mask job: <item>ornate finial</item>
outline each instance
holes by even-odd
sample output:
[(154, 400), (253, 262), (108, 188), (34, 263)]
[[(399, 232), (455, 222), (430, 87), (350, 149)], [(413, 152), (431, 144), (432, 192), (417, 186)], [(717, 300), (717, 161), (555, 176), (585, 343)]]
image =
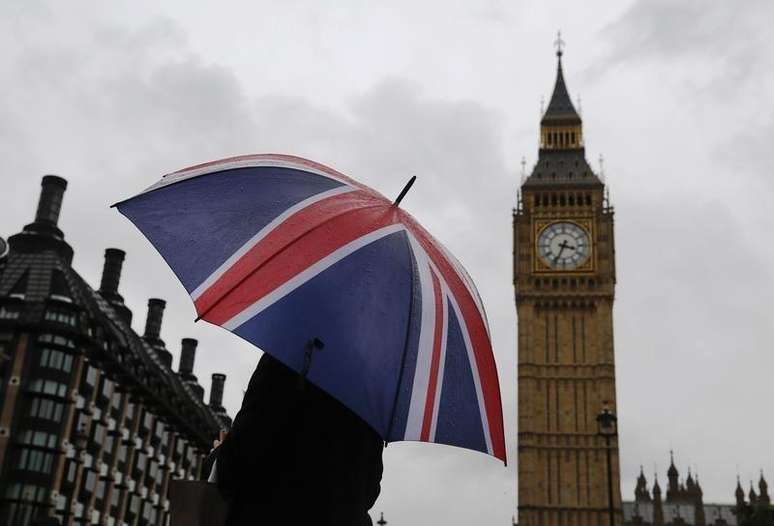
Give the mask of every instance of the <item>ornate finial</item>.
[[(599, 165), (600, 177), (604, 179), (605, 174), (604, 173), (604, 158), (602, 154), (600, 154), (599, 157)], [(671, 455), (671, 451), (670, 449), (670, 453)]]
[(554, 43), (554, 48), (555, 46), (556, 50), (557, 57), (561, 58), (565, 44), (565, 41), (562, 39), (561, 34), (561, 30), (557, 31), (557, 38)]
[(525, 178), (526, 176), (526, 159), (523, 155), (520, 163), (521, 165), (521, 174), (522, 178)]
[(540, 101), (540, 116), (542, 117), (545, 111), (545, 99), (542, 95)]
[(582, 110), (581, 97), (579, 94), (577, 97), (577, 111), (580, 117), (581, 116), (582, 118)]

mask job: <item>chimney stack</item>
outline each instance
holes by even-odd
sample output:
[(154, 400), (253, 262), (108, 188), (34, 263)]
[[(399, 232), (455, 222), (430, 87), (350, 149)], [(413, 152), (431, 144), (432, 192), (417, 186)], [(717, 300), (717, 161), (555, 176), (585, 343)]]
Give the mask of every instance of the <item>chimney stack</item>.
[(186, 380), (196, 380), (196, 378), (193, 374), (195, 355), (198, 343), (197, 339), (189, 338), (183, 338), (181, 342), (181, 354), (179, 368), (179, 374)]
[(224, 384), (226, 379), (226, 375), (219, 373), (213, 373), (210, 394), (209, 406), (215, 410), (222, 409), (222, 404), (224, 388)]
[(41, 184), (42, 188), (35, 218), (35, 223), (45, 223), (53, 226), (57, 225), (63, 199), (63, 195), (67, 186), (67, 181), (60, 177), (53, 175), (47, 175), (42, 178)]
[(160, 332), (164, 309), (166, 304), (164, 300), (156, 298), (152, 298), (148, 300), (148, 311), (145, 328), (144, 339), (148, 340), (152, 343), (163, 343), (160, 339)]
[(192, 383), (191, 386), (192, 389), (196, 395), (198, 400), (203, 401), (204, 393), (204, 389), (198, 382), (196, 383)]
[(25, 231), (51, 235), (59, 239), (63, 239), (64, 235), (57, 225), (62, 205), (63, 195), (67, 187), (67, 181), (60, 177), (53, 175), (47, 175), (42, 178), (41, 185), (42, 189), (40, 195), (34, 222), (25, 226)]
[(125, 252), (116, 248), (109, 248), (105, 250), (103, 271), (99, 291), (108, 301), (118, 301), (123, 302), (123, 298), (118, 292), (118, 287), (123, 263), (125, 256)]

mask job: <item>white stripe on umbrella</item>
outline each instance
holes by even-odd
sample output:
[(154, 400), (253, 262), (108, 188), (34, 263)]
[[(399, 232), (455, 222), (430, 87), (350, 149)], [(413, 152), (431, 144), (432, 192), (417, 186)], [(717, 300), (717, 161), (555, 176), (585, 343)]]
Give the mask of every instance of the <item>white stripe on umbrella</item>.
[(233, 331), (246, 322), (285, 296), (339, 261), (363, 247), (391, 234), (406, 229), (403, 224), (397, 223), (374, 231), (350, 242), (307, 268), (269, 293), (247, 307), (238, 314), (222, 324), (222, 327)]
[(288, 168), (312, 173), (346, 184), (352, 184), (346, 178), (332, 170), (324, 170), (322, 166), (319, 168), (286, 158), (278, 158), (269, 154), (226, 159), (213, 163), (208, 163), (202, 166), (185, 169), (165, 175), (162, 179), (144, 190), (138, 195), (162, 188), (169, 185), (206, 174), (242, 168), (267, 167)]
[(456, 299), (450, 294), (449, 298), (460, 326), (475, 386), (477, 399), (487, 450), (490, 454), (493, 452), (492, 439), (490, 432), (487, 414), (485, 405), (478, 368), (468, 330), (465, 320), (462, 315), (461, 310)]
[(437, 376), (436, 387), (429, 439), (431, 442), (435, 442), (437, 427), (439, 410), (444, 380), (444, 376), (449, 326), (448, 300), (450, 293), (448, 286), (439, 272), (436, 277), (438, 278), (441, 288), (441, 297), (443, 318), (441, 333), (441, 339), (439, 363)]
[(429, 382), (433, 347), (433, 338), (435, 323), (435, 309), (432, 279), (427, 255), (413, 235), (407, 231), (410, 244), (416, 260), (421, 290), (421, 313), (419, 337), (415, 370), (404, 439), (409, 440), (420, 440)]
[(191, 293), (191, 298), (195, 301), (243, 256), (275, 229), (295, 214), (316, 203), (328, 198), (359, 190), (350, 186), (342, 186), (312, 196), (287, 209), (268, 224), (263, 227), (252, 237), (230, 256)]

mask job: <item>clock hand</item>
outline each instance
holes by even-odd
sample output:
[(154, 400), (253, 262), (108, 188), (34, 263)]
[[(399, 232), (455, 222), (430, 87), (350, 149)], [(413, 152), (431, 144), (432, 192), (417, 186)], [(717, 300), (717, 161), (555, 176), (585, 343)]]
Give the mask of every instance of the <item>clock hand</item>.
[(566, 241), (561, 244), (560, 245), (560, 249), (559, 253), (555, 256), (554, 261), (556, 263), (564, 250), (567, 248)]

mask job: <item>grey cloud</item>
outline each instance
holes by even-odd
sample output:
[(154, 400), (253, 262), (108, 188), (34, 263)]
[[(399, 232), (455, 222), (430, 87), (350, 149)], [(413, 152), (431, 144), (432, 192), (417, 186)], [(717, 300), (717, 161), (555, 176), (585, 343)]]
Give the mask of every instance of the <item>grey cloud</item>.
[(668, 0), (637, 0), (620, 18), (602, 29), (601, 34), (608, 42), (608, 52), (586, 74), (591, 77), (628, 62), (639, 63), (645, 62), (662, 70), (665, 75), (680, 74), (681, 70), (689, 69), (700, 72), (685, 88), (694, 93), (705, 92), (715, 96), (727, 96), (754, 81), (757, 70), (771, 65), (768, 38), (765, 28), (774, 13), (771, 3), (764, 0), (751, 0), (740, 3), (730, 2), (708, 2), (697, 0), (675, 2)]

